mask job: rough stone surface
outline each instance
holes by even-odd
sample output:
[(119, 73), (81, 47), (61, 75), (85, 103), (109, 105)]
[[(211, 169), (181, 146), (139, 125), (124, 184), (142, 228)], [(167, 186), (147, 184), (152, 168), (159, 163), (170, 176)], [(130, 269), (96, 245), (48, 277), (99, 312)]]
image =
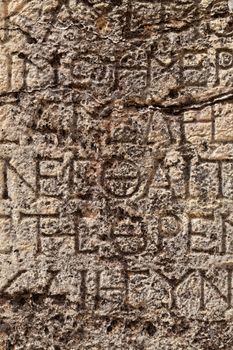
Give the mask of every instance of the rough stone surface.
[(0, 350), (233, 350), (233, 50), (233, 4), (230, 0), (0, 0)]

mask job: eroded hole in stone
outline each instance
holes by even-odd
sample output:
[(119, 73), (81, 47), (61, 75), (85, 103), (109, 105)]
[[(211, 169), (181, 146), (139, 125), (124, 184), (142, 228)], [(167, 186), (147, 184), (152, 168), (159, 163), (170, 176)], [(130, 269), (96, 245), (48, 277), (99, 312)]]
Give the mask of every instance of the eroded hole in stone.
[(145, 327), (145, 329), (149, 336), (154, 336), (154, 335), (156, 332), (156, 328), (152, 322), (146, 322)]

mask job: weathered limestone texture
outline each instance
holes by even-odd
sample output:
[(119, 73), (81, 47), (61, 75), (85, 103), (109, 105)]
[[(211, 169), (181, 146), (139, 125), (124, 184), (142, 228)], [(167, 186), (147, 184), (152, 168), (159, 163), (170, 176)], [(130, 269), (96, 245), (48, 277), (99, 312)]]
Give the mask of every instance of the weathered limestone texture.
[(0, 0), (0, 350), (233, 350), (233, 14), (232, 0)]

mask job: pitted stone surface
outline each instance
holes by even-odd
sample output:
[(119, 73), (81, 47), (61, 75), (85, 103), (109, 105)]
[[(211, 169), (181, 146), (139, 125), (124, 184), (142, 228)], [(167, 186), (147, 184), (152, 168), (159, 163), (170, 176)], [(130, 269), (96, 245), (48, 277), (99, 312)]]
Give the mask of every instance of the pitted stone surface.
[(233, 24), (232, 1), (226, 0), (0, 0), (0, 328), (0, 350), (158, 350), (233, 350), (233, 43)]

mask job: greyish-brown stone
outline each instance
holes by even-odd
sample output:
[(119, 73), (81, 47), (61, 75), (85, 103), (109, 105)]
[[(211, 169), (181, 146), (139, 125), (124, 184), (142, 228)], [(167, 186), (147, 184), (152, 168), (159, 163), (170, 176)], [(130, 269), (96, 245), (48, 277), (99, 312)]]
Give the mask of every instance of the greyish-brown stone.
[(232, 0), (0, 0), (0, 350), (233, 350), (233, 78), (233, 23)]

